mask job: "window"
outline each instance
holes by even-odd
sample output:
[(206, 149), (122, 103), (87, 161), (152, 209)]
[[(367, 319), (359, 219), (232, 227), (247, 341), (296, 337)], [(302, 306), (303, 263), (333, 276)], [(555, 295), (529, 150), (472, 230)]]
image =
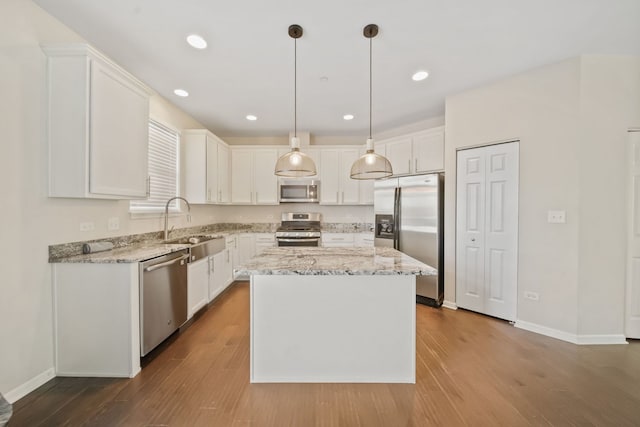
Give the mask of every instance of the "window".
[[(178, 164), (179, 132), (150, 118), (149, 123), (149, 138), (148, 155), (149, 191), (147, 200), (130, 200), (130, 213), (163, 213), (167, 200), (178, 195), (178, 177), (179, 169)], [(173, 201), (170, 206), (170, 211), (179, 212), (177, 201)]]

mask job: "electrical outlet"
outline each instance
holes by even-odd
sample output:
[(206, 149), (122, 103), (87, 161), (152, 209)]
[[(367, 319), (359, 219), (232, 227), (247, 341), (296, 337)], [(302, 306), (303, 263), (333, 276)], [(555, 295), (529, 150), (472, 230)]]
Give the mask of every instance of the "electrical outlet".
[(566, 212), (564, 211), (548, 211), (548, 223), (566, 223)]
[(539, 299), (539, 295), (537, 292), (529, 291), (525, 291), (524, 293), (524, 297), (531, 300), (538, 301)]
[(95, 229), (94, 223), (92, 222), (83, 222), (81, 223), (80, 224), (80, 231), (91, 231)]
[(108, 223), (107, 225), (109, 230), (113, 231), (114, 230), (118, 230), (119, 228), (119, 218), (117, 217), (112, 217), (108, 219)]

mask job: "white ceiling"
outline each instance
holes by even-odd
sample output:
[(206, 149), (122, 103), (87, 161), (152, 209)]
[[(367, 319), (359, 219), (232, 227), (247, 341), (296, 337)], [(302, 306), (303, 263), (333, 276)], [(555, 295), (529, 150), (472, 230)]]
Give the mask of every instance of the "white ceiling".
[[(300, 24), (305, 33), (298, 41), (298, 129), (317, 135), (351, 136), (368, 134), (368, 40), (361, 34), (365, 24), (377, 23), (381, 31), (373, 41), (373, 123), (374, 133), (444, 114), (444, 97), (530, 69), (584, 53), (640, 55), (640, 0), (262, 0), (34, 0), (41, 6), (99, 49), (220, 136), (286, 136), (293, 126), (293, 40), (286, 34), (289, 24)], [(192, 32), (205, 37), (210, 47), (199, 52), (186, 44), (185, 37)], [(411, 81), (411, 75), (419, 69), (429, 69), (430, 77), (422, 82)], [(178, 99), (173, 93), (174, 88), (185, 88), (191, 96)], [(356, 118), (348, 123), (341, 117), (350, 112)], [(250, 123), (244, 117), (253, 113), (260, 119)]]

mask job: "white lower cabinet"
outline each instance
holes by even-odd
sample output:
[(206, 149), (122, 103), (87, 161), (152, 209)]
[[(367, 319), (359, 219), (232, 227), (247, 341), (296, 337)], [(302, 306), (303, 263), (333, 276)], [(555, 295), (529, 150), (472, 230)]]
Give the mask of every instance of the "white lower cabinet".
[(221, 292), (225, 290), (228, 285), (226, 278), (228, 268), (227, 265), (227, 258), (228, 250), (226, 249), (209, 258), (210, 262), (209, 278), (208, 286), (209, 292), (209, 301), (210, 301), (217, 297)]
[(374, 245), (374, 233), (370, 232), (372, 233), (356, 233), (355, 236), (355, 246), (358, 247), (373, 247)]
[(209, 282), (210, 258), (203, 258), (188, 265), (188, 318), (191, 318), (199, 310), (207, 304), (209, 293)]
[(254, 235), (255, 241), (255, 255), (261, 254), (265, 249), (270, 248), (275, 246), (275, 235), (272, 233), (257, 233)]
[(354, 234), (352, 233), (325, 233), (323, 232), (321, 236), (322, 246), (325, 247), (353, 247), (355, 243)]

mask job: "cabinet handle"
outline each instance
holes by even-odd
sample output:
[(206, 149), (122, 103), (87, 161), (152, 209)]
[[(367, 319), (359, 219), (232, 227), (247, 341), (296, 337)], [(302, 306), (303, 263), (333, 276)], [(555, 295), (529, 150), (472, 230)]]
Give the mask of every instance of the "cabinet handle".
[(336, 194), (336, 203), (339, 203), (339, 191), (337, 191)]
[(255, 195), (255, 202), (257, 205), (259, 198), (258, 193), (256, 190)]
[(342, 204), (344, 204), (344, 191), (342, 191)]
[(411, 161), (412, 160), (408, 159), (408, 171), (411, 172)]
[(418, 160), (416, 157), (415, 162), (415, 167), (414, 172), (418, 172)]
[(147, 191), (146, 193), (147, 197), (150, 197), (151, 183), (151, 176), (149, 175), (147, 179)]
[(218, 193), (218, 201), (221, 202), (221, 190), (219, 190)]
[(230, 259), (230, 252), (228, 248), (226, 251), (226, 262), (229, 263)]

